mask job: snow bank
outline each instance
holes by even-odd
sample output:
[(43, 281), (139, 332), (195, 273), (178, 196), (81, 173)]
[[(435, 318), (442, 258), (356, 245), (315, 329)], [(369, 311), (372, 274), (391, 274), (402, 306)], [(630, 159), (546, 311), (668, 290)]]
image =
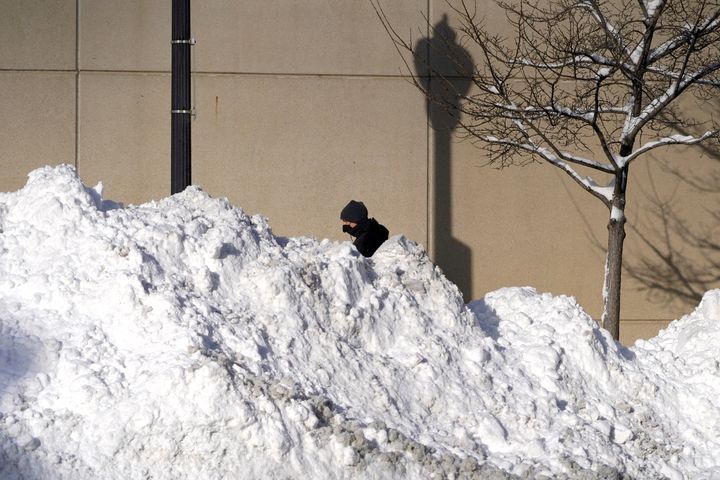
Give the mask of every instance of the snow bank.
[(125, 478), (181, 479), (260, 478), (717, 478), (719, 469), (720, 407), (720, 291), (709, 292), (695, 313), (673, 323), (656, 338), (627, 349), (613, 342), (571, 298), (540, 294), (529, 288), (502, 289), (468, 305), (417, 244), (400, 236), (391, 238), (370, 260), (359, 255), (349, 243), (274, 237), (266, 222), (194, 188), (156, 203), (125, 208), (101, 198), (101, 189), (84, 187), (70, 166), (35, 170), (22, 190), (0, 196), (0, 478), (106, 479)]

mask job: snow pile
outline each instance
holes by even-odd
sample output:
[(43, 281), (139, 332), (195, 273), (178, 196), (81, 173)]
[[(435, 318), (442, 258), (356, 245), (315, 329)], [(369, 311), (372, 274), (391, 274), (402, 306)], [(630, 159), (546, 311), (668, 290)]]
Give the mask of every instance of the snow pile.
[(101, 189), (84, 187), (70, 166), (32, 171), (25, 189), (0, 195), (0, 478), (106, 479), (113, 478), (193, 479), (248, 478), (714, 478), (719, 470), (720, 406), (720, 291), (709, 292), (696, 312), (676, 322), (654, 339), (629, 350), (618, 345), (587, 316), (572, 298), (540, 294), (529, 288), (502, 289), (466, 306), (456, 289), (428, 259), (423, 249), (402, 237), (392, 237), (370, 260), (359, 255), (349, 243), (274, 237), (263, 217), (247, 215), (224, 200), (211, 198), (195, 187), (156, 203), (125, 208), (101, 198)]

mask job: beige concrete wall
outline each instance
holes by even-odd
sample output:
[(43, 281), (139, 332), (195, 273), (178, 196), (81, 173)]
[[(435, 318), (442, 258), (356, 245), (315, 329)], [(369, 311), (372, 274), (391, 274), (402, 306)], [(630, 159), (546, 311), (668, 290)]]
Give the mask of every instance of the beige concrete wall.
[(74, 73), (58, 72), (0, 71), (0, 106), (4, 119), (0, 134), (0, 167), (3, 191), (16, 190), (24, 185), (31, 170), (48, 164), (74, 163), (75, 155), (75, 77)]
[(170, 94), (168, 87), (170, 74), (81, 72), (79, 82), (80, 99), (79, 104), (78, 169), (84, 181), (92, 186), (101, 180), (105, 188), (103, 194), (108, 198), (135, 204), (163, 198), (169, 194), (170, 148), (168, 125)]
[(362, 199), (376, 218), (387, 223), (394, 233), (402, 232), (420, 242), (426, 242), (427, 200), (426, 196), (427, 166), (425, 143), (426, 128), (422, 118), (424, 112), (415, 92), (401, 79), (386, 78), (336, 77), (331, 78), (217, 75), (202, 75), (195, 78), (198, 93), (196, 98), (197, 116), (193, 126), (193, 179), (213, 195), (227, 197), (251, 213), (258, 212), (268, 216), (276, 233), (284, 235), (309, 235), (321, 238), (343, 238), (339, 225), (339, 211), (350, 198)]
[[(169, 71), (171, 66), (170, 50), (171, 32), (171, 0), (79, 0), (79, 65), (82, 70), (135, 71)], [(202, 2), (194, 2), (197, 9), (202, 9)]]
[(639, 339), (648, 339), (657, 335), (659, 331), (667, 327), (670, 322), (666, 320), (658, 320), (628, 319), (622, 322), (622, 328), (620, 334), (620, 342), (624, 345), (632, 345)]
[(75, 0), (29, 0), (21, 2), (10, 0), (0, 0), (0, 96), (0, 110), (3, 116), (3, 126), (0, 130), (0, 171), (3, 190), (15, 190), (25, 184), (27, 172), (46, 164), (75, 163), (75, 113), (76, 93), (74, 72), (76, 53), (75, 44), (76, 30)]
[(0, 69), (71, 70), (75, 69), (76, 63), (76, 0), (0, 0), (0, 47)]
[[(472, 146), (428, 129), (425, 100), (401, 74), (405, 68), (368, 2), (354, 0), (262, 1), (205, 0), (193, 3), (193, 34), (199, 43), (193, 48), (193, 180), (214, 196), (225, 196), (248, 212), (265, 214), (277, 234), (348, 239), (340, 232), (336, 216), (349, 198), (361, 199), (393, 233), (402, 233), (428, 246), (445, 273), (465, 290), (468, 300), (502, 286), (531, 285), (543, 291), (575, 296), (591, 315), (599, 316), (604, 258), (590, 239), (605, 240), (607, 217), (604, 207), (554, 170), (540, 164), (500, 171), (484, 166), (484, 154)], [(0, 107), (9, 120), (0, 132), (1, 190), (19, 189), (29, 169), (49, 163), (75, 163), (87, 184), (104, 181), (106, 197), (134, 204), (169, 194), (170, 106), (170, 0), (31, 0), (22, 2), (0, 0), (6, 14), (0, 20)], [(653, 334), (668, 321), (690, 311), (693, 306), (677, 302), (667, 305), (652, 300), (625, 276), (622, 339), (627, 343)], [(440, 0), (385, 1), (389, 19), (415, 42), (427, 34), (424, 17), (440, 22), (446, 13), (451, 26), (457, 20)], [(630, 221), (646, 217), (641, 194), (654, 183), (675, 192), (672, 177), (636, 167), (631, 178)], [(679, 186), (674, 201), (697, 223), (707, 218), (702, 207), (704, 199)], [(492, 5), (482, 7), (494, 29), (504, 17)], [(627, 256), (641, 257), (644, 248), (629, 233)], [(714, 165), (706, 162), (701, 168), (709, 171)]]
[[(387, 41), (387, 36), (369, 2), (354, 0), (305, 0), (301, 2), (281, 0), (204, 0), (193, 5), (193, 31), (199, 42), (194, 52), (196, 70), (205, 72), (331, 75), (398, 75), (400, 68), (397, 53)], [(418, 26), (425, 33), (424, 20), (427, 11), (427, 0), (404, 0), (387, 2), (387, 13), (396, 20), (399, 31), (418, 33)]]

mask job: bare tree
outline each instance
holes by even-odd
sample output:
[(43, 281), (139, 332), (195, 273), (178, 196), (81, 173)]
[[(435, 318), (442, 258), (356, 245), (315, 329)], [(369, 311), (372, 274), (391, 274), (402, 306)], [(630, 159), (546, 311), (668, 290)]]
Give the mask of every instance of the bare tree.
[[(712, 118), (700, 121), (684, 113), (679, 98), (709, 96), (720, 84), (720, 0), (518, 0), (514, 3), (497, 2), (504, 11), (515, 36), (507, 38), (489, 33), (475, 5), (468, 0), (452, 0), (447, 3), (459, 21), (463, 44), (479, 49), (479, 60), (467, 74), (472, 79), (473, 90), (461, 96), (457, 113), (461, 131), (488, 153), (490, 162), (500, 167), (539, 160), (562, 170), (581, 187), (607, 207), (609, 215), (602, 324), (617, 340), (619, 336), (620, 295), (626, 200), (630, 164), (659, 147), (697, 144), (718, 138), (720, 125)], [(370, 1), (401, 54), (407, 51), (420, 60), (430, 57), (395, 30), (378, 0)], [(417, 86), (434, 101), (442, 104), (445, 97), (434, 96), (405, 63)], [(428, 69), (451, 89), (453, 80), (434, 70), (431, 61)], [(597, 182), (587, 174), (591, 172), (603, 179)]]

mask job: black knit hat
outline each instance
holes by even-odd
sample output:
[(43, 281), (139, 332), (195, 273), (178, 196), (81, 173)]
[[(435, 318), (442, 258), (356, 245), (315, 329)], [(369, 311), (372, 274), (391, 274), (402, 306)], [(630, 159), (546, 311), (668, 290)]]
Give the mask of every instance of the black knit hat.
[(350, 222), (354, 223), (358, 223), (368, 218), (368, 210), (362, 202), (352, 200), (342, 209), (340, 216), (341, 220)]

